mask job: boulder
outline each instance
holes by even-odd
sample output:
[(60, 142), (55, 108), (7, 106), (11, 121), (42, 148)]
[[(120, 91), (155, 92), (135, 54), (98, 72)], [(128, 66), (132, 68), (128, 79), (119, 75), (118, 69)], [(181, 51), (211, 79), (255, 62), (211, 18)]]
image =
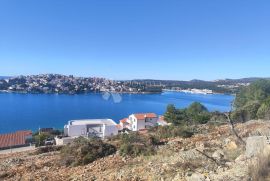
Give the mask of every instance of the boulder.
[(244, 155), (240, 155), (240, 156), (236, 158), (235, 163), (239, 163), (244, 162), (249, 158), (247, 156), (243, 154)]
[(224, 152), (222, 150), (218, 150), (214, 152), (212, 156), (213, 158), (219, 161), (223, 159), (224, 157)]
[(192, 176), (186, 177), (186, 179), (188, 181), (205, 181), (205, 176), (201, 174), (195, 173), (191, 175)]
[(267, 146), (268, 145), (267, 142), (267, 138), (264, 136), (252, 136), (254, 137), (249, 137), (246, 142), (246, 156), (249, 158), (256, 156), (262, 152)]

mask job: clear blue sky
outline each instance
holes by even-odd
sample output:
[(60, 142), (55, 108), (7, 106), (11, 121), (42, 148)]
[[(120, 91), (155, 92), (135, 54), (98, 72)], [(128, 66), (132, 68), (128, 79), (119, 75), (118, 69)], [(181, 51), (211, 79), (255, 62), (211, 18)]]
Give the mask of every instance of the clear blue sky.
[(223, 78), (234, 78), (260, 76), (265, 77), (270, 77), (270, 0), (134, 0), (0, 0), (0, 75), (12, 75), (50, 73), (73, 74), (79, 76), (99, 76), (114, 79), (150, 78), (159, 79), (174, 79), (181, 80), (200, 79), (211, 80)]

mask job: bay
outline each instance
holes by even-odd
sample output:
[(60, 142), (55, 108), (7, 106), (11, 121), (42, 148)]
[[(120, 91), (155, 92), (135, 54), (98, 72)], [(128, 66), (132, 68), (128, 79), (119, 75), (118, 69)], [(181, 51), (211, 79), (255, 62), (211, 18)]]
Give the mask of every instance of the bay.
[(177, 92), (165, 92), (161, 94), (127, 94), (95, 93), (75, 95), (42, 94), (29, 94), (7, 93), (0, 93), (0, 133), (6, 133), (21, 130), (38, 130), (39, 127), (50, 127), (62, 129), (64, 125), (70, 120), (79, 119), (109, 118), (119, 122), (120, 119), (124, 118), (133, 113), (153, 112), (161, 116), (165, 111), (168, 104), (174, 104), (179, 108), (183, 108), (188, 106), (193, 102), (197, 101), (203, 104), (211, 111), (229, 111), (231, 108), (231, 104), (235, 97), (231, 95), (216, 94), (210, 95), (192, 94)]

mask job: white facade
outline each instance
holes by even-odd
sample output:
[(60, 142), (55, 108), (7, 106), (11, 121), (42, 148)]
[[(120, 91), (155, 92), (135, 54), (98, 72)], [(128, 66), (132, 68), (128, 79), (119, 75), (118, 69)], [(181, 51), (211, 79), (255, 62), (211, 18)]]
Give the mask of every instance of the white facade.
[(121, 124), (122, 128), (126, 128), (132, 131), (137, 131), (152, 128), (150, 127), (154, 127), (158, 125), (157, 123), (158, 121), (158, 117), (156, 114), (152, 113), (145, 113), (140, 114), (133, 114), (131, 115), (127, 118), (120, 121), (120, 126)]
[(77, 137), (81, 136), (90, 137), (99, 137), (104, 139), (104, 138), (119, 134), (118, 133), (118, 130), (117, 125), (113, 120), (109, 119), (91, 119), (89, 120), (75, 120), (69, 121), (67, 125), (65, 125), (64, 130), (64, 132), (65, 136), (72, 137)]

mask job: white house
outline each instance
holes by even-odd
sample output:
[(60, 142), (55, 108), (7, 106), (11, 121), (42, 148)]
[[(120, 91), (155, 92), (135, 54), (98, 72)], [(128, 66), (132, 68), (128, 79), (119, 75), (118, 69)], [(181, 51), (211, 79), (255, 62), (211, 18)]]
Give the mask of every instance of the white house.
[(107, 137), (108, 137), (119, 134), (118, 133), (118, 129), (117, 125), (113, 120), (109, 119), (91, 119), (87, 120), (75, 120), (69, 121), (67, 125), (64, 126), (64, 135), (70, 137), (77, 137), (81, 136), (90, 137), (99, 137), (103, 139)]
[(139, 114), (133, 114), (131, 115), (127, 118), (121, 120), (120, 122), (120, 126), (123, 130), (125, 128), (130, 130), (133, 131), (137, 131), (151, 128), (152, 127), (158, 126), (158, 120), (159, 120), (158, 116), (154, 113), (141, 113)]
[(157, 123), (159, 126), (167, 126), (171, 125), (171, 123), (167, 123), (169, 122), (165, 121), (164, 116), (160, 116)]

